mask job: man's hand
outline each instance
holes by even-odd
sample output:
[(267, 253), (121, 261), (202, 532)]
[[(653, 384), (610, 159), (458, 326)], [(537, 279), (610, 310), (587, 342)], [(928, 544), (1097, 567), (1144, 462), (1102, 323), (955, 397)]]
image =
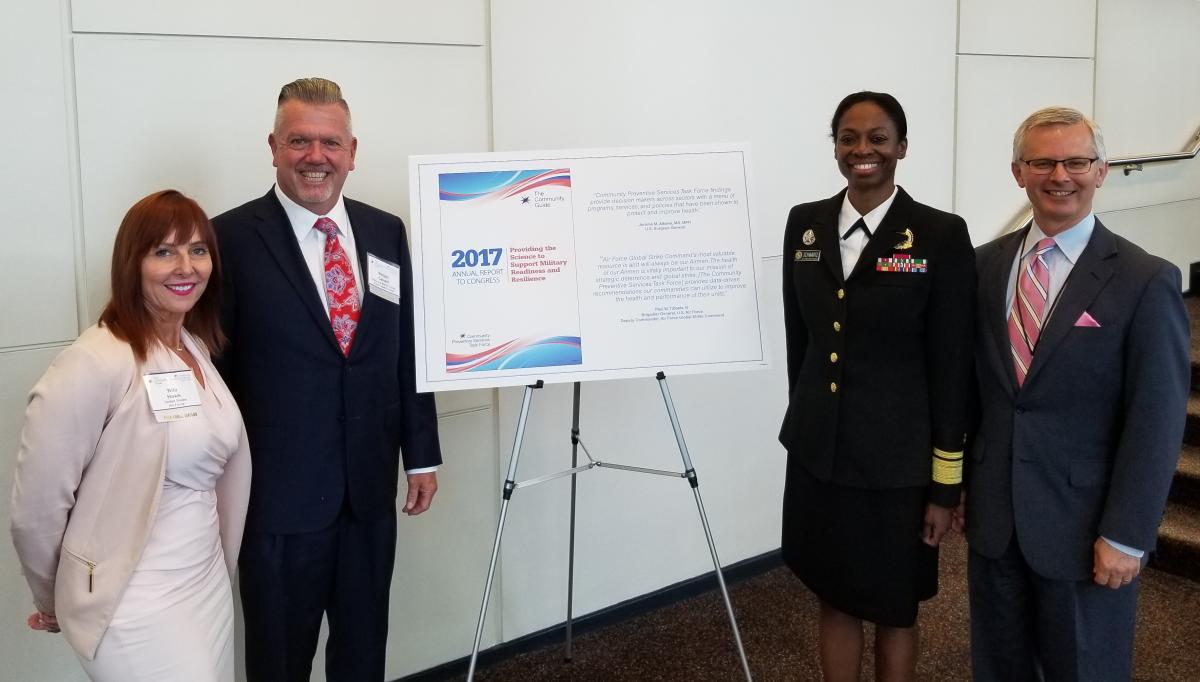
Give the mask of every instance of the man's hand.
[(950, 529), (953, 510), (928, 502), (925, 510), (923, 530), (921, 539), (924, 543), (932, 547), (937, 547), (946, 533)]
[(55, 616), (38, 611), (36, 611), (27, 618), (27, 624), (30, 629), (38, 631), (43, 631), (51, 633), (58, 633), (60, 630)]
[(1130, 583), (1140, 572), (1141, 560), (1115, 548), (1102, 538), (1097, 538), (1094, 544), (1094, 582), (1099, 585), (1106, 586), (1112, 589), (1117, 589)]
[(435, 494), (438, 488), (436, 472), (425, 472), (427, 473), (407, 474), (407, 496), (405, 504), (402, 510), (406, 515), (413, 516), (418, 515), (429, 509)]

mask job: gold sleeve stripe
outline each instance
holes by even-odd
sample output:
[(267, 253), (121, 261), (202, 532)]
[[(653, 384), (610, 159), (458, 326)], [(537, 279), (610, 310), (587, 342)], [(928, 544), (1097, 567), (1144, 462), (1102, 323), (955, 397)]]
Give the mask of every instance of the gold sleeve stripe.
[(963, 451), (949, 452), (934, 448), (932, 461), (933, 465), (932, 478), (935, 483), (950, 485), (960, 484), (962, 480)]
[(949, 460), (961, 460), (963, 457), (963, 451), (947, 451), (939, 449), (935, 447), (933, 450), (934, 457)]

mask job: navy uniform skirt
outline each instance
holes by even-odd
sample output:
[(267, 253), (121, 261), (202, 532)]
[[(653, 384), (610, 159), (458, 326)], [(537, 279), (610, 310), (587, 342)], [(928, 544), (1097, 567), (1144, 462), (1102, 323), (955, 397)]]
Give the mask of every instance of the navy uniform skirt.
[(926, 487), (875, 490), (851, 488), (817, 480), (794, 458), (790, 457), (784, 506), (782, 554), (786, 564), (818, 598), (841, 612), (885, 626), (908, 628), (915, 624), (919, 602), (930, 598), (937, 593), (938, 552), (921, 541), (926, 495)]

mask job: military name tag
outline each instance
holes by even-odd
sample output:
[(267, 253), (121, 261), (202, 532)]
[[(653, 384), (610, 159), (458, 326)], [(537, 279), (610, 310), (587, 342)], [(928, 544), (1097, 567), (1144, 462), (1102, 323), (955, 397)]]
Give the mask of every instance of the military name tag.
[(877, 261), (876, 270), (882, 272), (893, 272), (926, 273), (928, 270), (928, 259), (922, 258), (914, 258), (909, 254), (894, 254), (889, 258), (880, 257)]
[(820, 260), (821, 255), (821, 251), (819, 250), (795, 250), (794, 255), (794, 262), (815, 262)]

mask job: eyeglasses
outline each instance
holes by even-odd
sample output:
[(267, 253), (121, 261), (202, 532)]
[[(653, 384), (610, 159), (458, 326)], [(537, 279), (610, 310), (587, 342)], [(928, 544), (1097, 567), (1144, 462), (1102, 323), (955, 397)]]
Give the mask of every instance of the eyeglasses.
[(1052, 173), (1058, 164), (1062, 164), (1067, 172), (1071, 174), (1083, 174), (1089, 172), (1093, 163), (1099, 159), (1078, 157), (1065, 159), (1050, 159), (1046, 158), (1026, 160), (1021, 158), (1020, 161), (1026, 164), (1032, 173), (1040, 175), (1047, 175)]

